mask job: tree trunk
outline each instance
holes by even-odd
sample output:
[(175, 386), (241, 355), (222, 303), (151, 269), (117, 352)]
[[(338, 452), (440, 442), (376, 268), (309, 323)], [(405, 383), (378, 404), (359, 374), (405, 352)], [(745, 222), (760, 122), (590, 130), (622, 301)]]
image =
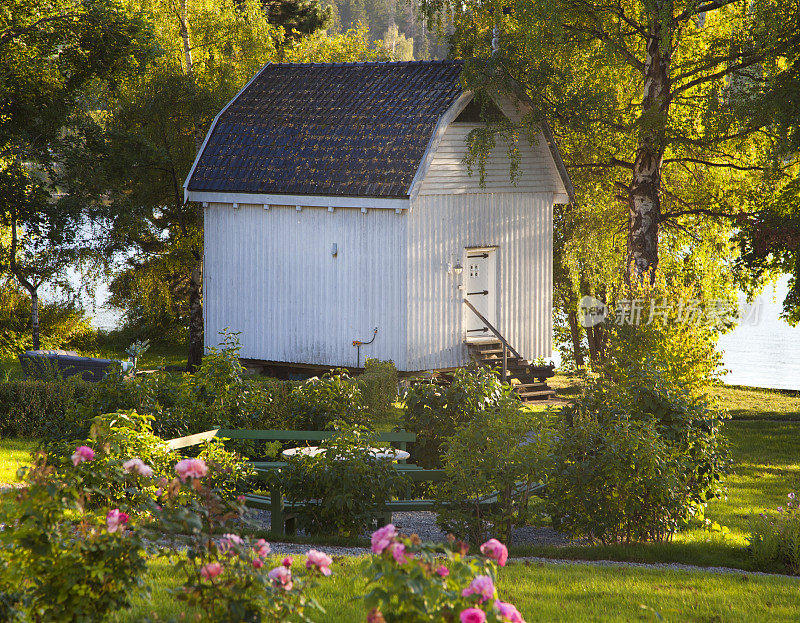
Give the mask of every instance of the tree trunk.
[(626, 277), (628, 281), (632, 275), (640, 279), (647, 275), (653, 280), (658, 264), (658, 240), (661, 211), (660, 199), (662, 162), (665, 150), (667, 117), (671, 96), (671, 84), (669, 74), (671, 60), (673, 0), (652, 0), (644, 4), (649, 13), (648, 35), (644, 68), (643, 96), (639, 118), (640, 127), (636, 154), (628, 196), (629, 218)]
[(572, 342), (574, 359), (577, 367), (582, 367), (585, 365), (581, 343), (581, 338), (580, 327), (577, 318), (577, 312), (573, 310), (568, 313), (568, 320)]
[(29, 290), (31, 301), (31, 322), (33, 345), (33, 350), (40, 350), (40, 337), (39, 314), (39, 309), (38, 288), (33, 288)]
[(606, 351), (607, 333), (602, 324), (586, 328), (587, 339), (589, 350), (591, 364), (595, 372), (605, 359)]
[(39, 350), (40, 344), (39, 309), (38, 298), (38, 288), (41, 282), (33, 283), (24, 277), (16, 259), (17, 249), (19, 242), (17, 225), (16, 220), (16, 212), (12, 210), (11, 217), (11, 239), (9, 263), (9, 267), (10, 271), (21, 285), (28, 291), (31, 298), (31, 325), (33, 346), (33, 350)]
[(192, 271), (190, 276), (189, 305), (190, 309), (188, 363), (187, 368), (188, 372), (193, 372), (202, 364), (204, 334), (203, 323), (203, 310), (202, 291), (203, 269), (202, 258), (198, 252), (196, 264)]

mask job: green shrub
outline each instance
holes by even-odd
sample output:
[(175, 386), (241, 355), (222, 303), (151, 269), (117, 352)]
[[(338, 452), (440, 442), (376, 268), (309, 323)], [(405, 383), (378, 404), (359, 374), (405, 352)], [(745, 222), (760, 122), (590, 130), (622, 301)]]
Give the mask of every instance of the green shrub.
[(292, 389), (289, 398), (289, 410), (301, 430), (323, 430), (336, 420), (351, 425), (367, 425), (367, 409), (360, 384), (352, 380), (344, 369), (338, 369), (327, 373), (318, 379), (311, 379)]
[[(65, 435), (66, 430), (72, 430), (70, 415), (76, 405), (91, 399), (93, 393), (96, 389), (94, 385), (73, 377), (65, 380), (38, 380), (34, 379), (4, 382), (0, 383), (0, 437), (39, 438)], [(85, 437), (88, 432), (87, 424), (74, 438)]]
[(133, 485), (132, 476), (126, 473), (119, 462), (106, 462), (98, 466), (90, 457), (57, 475), (43, 454), (38, 454), (30, 468), (21, 468), (20, 473), (27, 486), (23, 489), (0, 496), (0, 523), (14, 528), (0, 531), (0, 593), (13, 596), (12, 608), (28, 621), (103, 621), (112, 613), (129, 607), (131, 599), (145, 591), (143, 579), (146, 568), (144, 543), (138, 529), (130, 530), (129, 517), (118, 509), (96, 504), (98, 489), (87, 483), (87, 478), (121, 490)]
[(253, 489), (255, 471), (243, 457), (236, 452), (226, 450), (225, 443), (222, 439), (216, 438), (203, 442), (198, 458), (203, 459), (210, 469), (205, 485), (217, 491), (217, 494), (225, 500), (232, 500), (238, 495), (246, 493)]
[(356, 378), (361, 386), (365, 404), (371, 423), (390, 421), (394, 414), (394, 407), (398, 394), (398, 375), (396, 367), (392, 361), (380, 361), (376, 359), (367, 359), (364, 368), (364, 373)]
[[(9, 280), (0, 279), (0, 348), (0, 356), (16, 355), (32, 348), (31, 315), (31, 303), (29, 295), (18, 287), (15, 283)], [(50, 349), (61, 348), (92, 333), (89, 319), (85, 315), (73, 302), (50, 302), (40, 303), (39, 310), (40, 332), (41, 349)]]
[(682, 458), (659, 434), (654, 420), (640, 421), (617, 418), (601, 419), (591, 414), (577, 413), (571, 425), (565, 424), (555, 437), (552, 451), (553, 465), (547, 485), (547, 497), (554, 528), (576, 536), (603, 543), (668, 540), (692, 511), (688, 488), (682, 477), (684, 466)]
[(776, 514), (767, 515), (762, 513), (755, 517), (751, 517), (750, 551), (757, 564), (763, 568), (769, 568), (775, 565), (782, 565), (794, 574), (800, 574), (800, 509), (798, 505), (798, 497), (794, 492), (790, 492), (785, 507), (779, 506)]
[(504, 385), (491, 370), (475, 365), (457, 370), (450, 386), (444, 386), (431, 382), (423, 382), (412, 386), (404, 393), (405, 411), (403, 425), (405, 429), (417, 434), (417, 440), (412, 446), (412, 455), (417, 463), (427, 468), (437, 468), (441, 466), (442, 446), (458, 427), (468, 423), (480, 412), (508, 400), (519, 400), (510, 385)]
[[(521, 411), (518, 401), (505, 401), (499, 405), (488, 408), (476, 414), (470, 422), (459, 427), (444, 445), (443, 465), (446, 475), (444, 481), (435, 488), (438, 505), (438, 523), (443, 530), (471, 543), (480, 543), (493, 536), (510, 544), (511, 529), (527, 520), (532, 488), (546, 479), (551, 434), (547, 414)], [(496, 501), (490, 506), (480, 502), (496, 495)]]
[(344, 427), (342, 423), (336, 423), (340, 428), (334, 436), (320, 445), (326, 450), (314, 456), (298, 455), (290, 458), (288, 465), (273, 476), (276, 485), (280, 487), (288, 499), (301, 504), (298, 513), (300, 526), (312, 534), (336, 534), (355, 537), (363, 532), (392, 496), (398, 494), (406, 484), (405, 480), (392, 465), (392, 461), (374, 458), (367, 449), (381, 446), (374, 434), (364, 427)]

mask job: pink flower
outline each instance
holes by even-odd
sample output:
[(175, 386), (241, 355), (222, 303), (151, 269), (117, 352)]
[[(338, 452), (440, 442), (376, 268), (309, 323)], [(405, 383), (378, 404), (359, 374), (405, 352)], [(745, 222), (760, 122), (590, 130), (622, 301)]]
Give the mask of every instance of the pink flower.
[(287, 568), (291, 567), (293, 563), (293, 558), (290, 556), (286, 556), (282, 561), (282, 565)]
[(508, 551), (506, 546), (496, 539), (492, 538), (480, 546), (481, 553), (497, 562), (499, 566), (505, 566), (508, 556)]
[(213, 563), (209, 563), (202, 567), (201, 566), (200, 573), (201, 577), (205, 579), (210, 580), (216, 577), (222, 573), (223, 569), (220, 563), (215, 562)]
[(270, 553), (271, 549), (269, 544), (263, 539), (259, 539), (256, 543), (254, 547), (258, 555), (264, 557)]
[(494, 597), (495, 593), (495, 589), (490, 576), (480, 575), (474, 578), (468, 587), (462, 591), (462, 597), (467, 597), (473, 594), (477, 594), (480, 595), (479, 603), (483, 603), (488, 600)]
[(238, 495), (236, 498), (237, 502), (240, 504), (245, 504), (246, 500), (246, 497), (243, 495)]
[(75, 451), (71, 458), (74, 466), (76, 466), (80, 463), (86, 461), (90, 461), (94, 459), (95, 454), (93, 450), (87, 446), (78, 446)]
[(136, 473), (142, 476), (149, 477), (153, 476), (153, 469), (147, 465), (139, 458), (133, 458), (123, 463), (123, 468), (129, 473)]
[(789, 493), (787, 497), (792, 500), (796, 499), (795, 498), (795, 493), (791, 492), (792, 493)]
[(306, 568), (309, 569), (316, 567), (326, 577), (331, 575), (330, 565), (333, 563), (332, 559), (324, 553), (314, 549), (308, 550)]
[(388, 524), (373, 533), (371, 539), (372, 546), (371, 547), (373, 553), (379, 555), (390, 545), (397, 536), (397, 532), (393, 524)]
[(525, 623), (521, 614), (515, 606), (509, 603), (496, 600), (494, 606), (501, 620), (501, 621), (509, 623)]
[(401, 564), (401, 565), (407, 563), (409, 559), (408, 558), (406, 552), (406, 548), (404, 544), (395, 542), (390, 545), (389, 549), (396, 563)]
[(129, 520), (129, 515), (116, 509), (112, 509), (107, 513), (106, 522), (108, 532), (113, 534), (119, 530), (124, 532), (125, 526)]
[(283, 588), (289, 592), (292, 588), (293, 584), (290, 570), (282, 565), (271, 570), (268, 574), (269, 579), (272, 580), (275, 585)]
[(443, 577), (447, 577), (449, 574), (449, 570), (446, 566), (442, 565), (436, 569), (436, 572), (439, 576)]
[(243, 545), (243, 540), (236, 534), (225, 533), (221, 539), (219, 544), (219, 548), (222, 553), (227, 553), (231, 548), (233, 544), (239, 546)]
[(783, 512), (783, 508), (780, 506), (778, 506), (777, 509), (778, 512), (781, 513)]
[(176, 464), (175, 471), (183, 483), (188, 478), (203, 478), (207, 473), (208, 469), (203, 459), (191, 458), (189, 459), (184, 459)]
[(481, 610), (477, 608), (469, 608), (462, 611), (459, 616), (461, 623), (486, 623), (486, 617), (485, 613)]
[(264, 564), (262, 560), (259, 558), (255, 558), (252, 562), (252, 566), (257, 569), (258, 569), (262, 568)]

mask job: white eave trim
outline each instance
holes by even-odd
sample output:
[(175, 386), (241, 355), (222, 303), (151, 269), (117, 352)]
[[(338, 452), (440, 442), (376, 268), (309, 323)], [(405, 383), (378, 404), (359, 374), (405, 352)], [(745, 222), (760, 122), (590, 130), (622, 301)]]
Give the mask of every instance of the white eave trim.
[(234, 192), (202, 191), (185, 190), (186, 200), (209, 203), (267, 205), (280, 205), (310, 207), (339, 208), (361, 208), (407, 210), (410, 206), (409, 198), (384, 198), (314, 195), (262, 194), (255, 194)]
[(214, 118), (210, 127), (200, 148), (197, 153), (191, 168), (186, 178), (183, 186), (184, 192), (184, 202), (191, 201), (187, 188), (196, 168), (200, 158), (203, 153), (216, 125), (219, 118), (238, 98), (260, 75), (271, 63), (267, 62), (251, 79), (222, 109)]
[(470, 91), (463, 92), (443, 115), (440, 117), (429, 141), (428, 145), (410, 185), (408, 192), (410, 199), (414, 200), (419, 192), (424, 178), (430, 168), (434, 156), (448, 127), (466, 107), (473, 98), (474, 94)]

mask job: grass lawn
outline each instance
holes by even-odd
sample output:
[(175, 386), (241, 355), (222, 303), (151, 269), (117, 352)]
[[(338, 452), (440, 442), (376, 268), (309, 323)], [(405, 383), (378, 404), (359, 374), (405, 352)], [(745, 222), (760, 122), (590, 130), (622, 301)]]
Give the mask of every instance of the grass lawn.
[(800, 392), (794, 392), (786, 390), (776, 390), (720, 385), (715, 388), (715, 393), (721, 407), (728, 410), (734, 419), (759, 420), (783, 420), (800, 421)]
[(21, 464), (27, 464), (32, 450), (36, 448), (36, 442), (31, 440), (9, 439), (0, 440), (0, 483), (11, 483), (16, 481), (16, 473)]
[[(786, 621), (800, 619), (800, 602), (797, 598), (800, 582), (797, 578), (726, 575), (682, 571), (531, 564), (512, 563), (500, 571), (499, 586), (501, 598), (516, 604), (527, 621), (584, 621), (593, 620), (614, 621), (657, 621), (656, 611), (667, 621)], [(313, 593), (327, 611), (319, 620), (341, 623), (363, 621), (366, 613), (359, 598), (365, 591), (365, 581), (359, 571), (364, 559), (336, 558), (332, 574)], [(156, 613), (161, 620), (180, 617), (183, 608), (167, 591), (178, 583), (163, 561), (150, 563), (147, 581), (152, 591), (151, 596), (136, 599), (130, 611), (117, 613), (111, 620), (117, 623), (135, 622)], [(279, 558), (270, 561), (271, 565), (280, 565)], [(297, 556), (295, 564), (304, 564)]]

